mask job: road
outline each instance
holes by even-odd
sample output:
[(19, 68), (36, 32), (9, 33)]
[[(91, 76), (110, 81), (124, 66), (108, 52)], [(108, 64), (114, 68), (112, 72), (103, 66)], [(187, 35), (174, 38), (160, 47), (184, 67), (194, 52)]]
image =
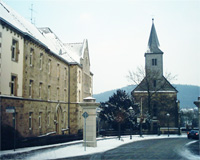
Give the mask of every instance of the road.
[(186, 144), (192, 141), (185, 138), (172, 138), (170, 139), (158, 139), (141, 141), (135, 142), (121, 146), (115, 149), (101, 153), (84, 156), (68, 158), (64, 158), (67, 160), (69, 159), (74, 160), (84, 160), (88, 159), (93, 160), (93, 159), (98, 160), (134, 160), (168, 160), (181, 160), (188, 159), (186, 154), (185, 158), (182, 154), (185, 154)]

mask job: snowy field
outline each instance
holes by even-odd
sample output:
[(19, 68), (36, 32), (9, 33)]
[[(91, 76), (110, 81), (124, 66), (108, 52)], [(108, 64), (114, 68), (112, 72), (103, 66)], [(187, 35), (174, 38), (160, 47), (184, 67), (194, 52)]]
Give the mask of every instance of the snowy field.
[[(77, 141), (59, 144), (36, 147), (32, 147), (19, 149), (16, 149), (15, 153), (13, 150), (2, 151), (1, 154), (2, 155), (19, 153), (26, 152), (43, 149), (44, 148), (52, 148), (47, 150), (42, 151), (38, 154), (34, 154), (31, 156), (27, 158), (30, 159), (51, 159), (62, 158), (79, 156), (84, 155), (97, 153), (102, 152), (113, 149), (122, 145), (137, 141), (152, 139), (172, 138), (180, 138), (185, 137), (186, 139), (186, 135), (180, 135), (182, 136), (174, 135), (170, 135), (170, 138), (166, 135), (156, 136), (158, 135), (146, 135), (143, 137), (137, 136), (139, 135), (135, 135), (131, 137), (133, 138), (131, 139), (130, 140), (130, 136), (122, 136), (120, 141), (117, 137), (111, 137), (97, 138), (97, 147), (86, 147), (86, 151), (84, 151), (83, 142), (84, 141)], [(187, 155), (188, 157), (188, 152)]]

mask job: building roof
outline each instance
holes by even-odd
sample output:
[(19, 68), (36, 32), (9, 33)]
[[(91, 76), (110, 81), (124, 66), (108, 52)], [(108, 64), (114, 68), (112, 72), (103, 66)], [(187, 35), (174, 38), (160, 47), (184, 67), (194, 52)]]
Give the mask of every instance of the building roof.
[(18, 31), (24, 35), (27, 35), (42, 45), (50, 50), (50, 52), (58, 56), (63, 59), (69, 63), (76, 63), (80, 64), (80, 58), (81, 58), (83, 54), (82, 50), (87, 40), (84, 40), (83, 43), (79, 43), (79, 45), (74, 45), (72, 46), (76, 46), (77, 49), (70, 49), (73, 47), (68, 46), (61, 41), (50, 28), (46, 27), (42, 28), (38, 28), (32, 24), (23, 17), (16, 12), (10, 7), (0, 0), (0, 19), (10, 26)]
[(175, 87), (173, 87), (167, 79), (163, 76), (162, 77), (162, 78), (158, 80), (159, 82), (156, 87), (154, 87), (152, 82), (154, 81), (151, 79), (146, 79), (146, 77), (141, 81), (139, 85), (137, 85), (137, 87), (132, 91), (132, 95), (135, 92), (144, 92), (148, 91), (153, 92), (178, 92)]
[(160, 45), (158, 39), (154, 23), (154, 19), (152, 19), (152, 25), (149, 39), (148, 44), (148, 49), (146, 53), (163, 53), (159, 48)]

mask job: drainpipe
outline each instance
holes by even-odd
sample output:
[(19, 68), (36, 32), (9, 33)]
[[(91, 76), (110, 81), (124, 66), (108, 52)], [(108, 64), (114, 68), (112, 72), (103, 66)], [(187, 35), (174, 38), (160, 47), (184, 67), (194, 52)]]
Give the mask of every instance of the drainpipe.
[(70, 63), (68, 66), (68, 121), (69, 135), (70, 133)]

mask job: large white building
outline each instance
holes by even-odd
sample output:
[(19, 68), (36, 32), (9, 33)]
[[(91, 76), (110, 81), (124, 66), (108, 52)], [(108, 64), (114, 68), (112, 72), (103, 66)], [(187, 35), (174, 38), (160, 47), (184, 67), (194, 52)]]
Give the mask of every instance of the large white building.
[[(22, 137), (29, 137), (50, 134), (75, 134), (80, 130), (82, 130), (82, 111), (78, 104), (80, 102), (86, 97), (92, 96), (93, 92), (92, 86), (93, 80), (93, 75), (90, 70), (90, 62), (88, 45), (88, 41), (84, 40), (80, 43), (63, 43), (50, 28), (46, 27), (42, 28), (37, 28), (17, 13), (3, 2), (0, 0), (0, 80), (1, 124), (2, 128), (14, 127)], [(14, 108), (15, 112), (9, 111), (10, 108)]]

